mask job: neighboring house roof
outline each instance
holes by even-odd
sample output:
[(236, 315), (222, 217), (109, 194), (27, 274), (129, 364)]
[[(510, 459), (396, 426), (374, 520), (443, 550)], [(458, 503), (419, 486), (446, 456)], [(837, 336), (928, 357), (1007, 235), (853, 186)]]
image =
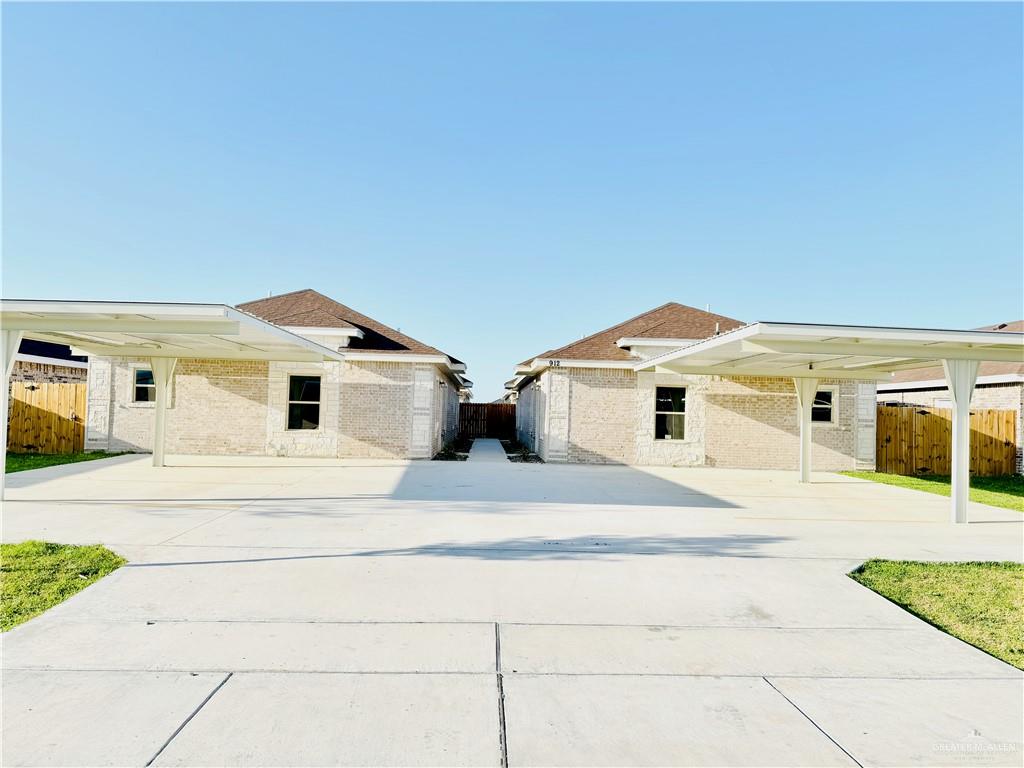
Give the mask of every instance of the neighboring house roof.
[(82, 363), (87, 361), (87, 356), (73, 355), (69, 345), (31, 339), (21, 339), (18, 354), (41, 358), (49, 358), (55, 361), (61, 360)]
[(239, 304), (236, 308), (279, 326), (319, 328), (333, 328), (351, 326), (363, 332), (363, 338), (351, 338), (348, 348), (355, 350), (376, 352), (444, 355), (455, 363), (461, 362), (452, 356), (408, 336), (311, 289), (297, 291)]
[[(892, 380), (879, 385), (879, 389), (883, 389), (887, 391), (898, 391), (899, 387), (894, 385), (918, 382), (945, 381), (945, 374), (941, 366), (918, 369), (894, 373)], [(978, 372), (978, 378), (996, 376), (1024, 376), (1024, 361), (1020, 362), (980, 362)], [(1024, 320), (1019, 320), (986, 326), (971, 330), (1024, 333)]]
[(674, 302), (670, 302), (611, 327), (559, 348), (547, 351), (523, 361), (520, 365), (528, 365), (537, 358), (619, 361), (633, 360), (628, 350), (617, 346), (617, 340), (624, 338), (678, 339), (696, 340), (708, 338), (719, 332), (723, 332), (743, 326), (741, 321)]

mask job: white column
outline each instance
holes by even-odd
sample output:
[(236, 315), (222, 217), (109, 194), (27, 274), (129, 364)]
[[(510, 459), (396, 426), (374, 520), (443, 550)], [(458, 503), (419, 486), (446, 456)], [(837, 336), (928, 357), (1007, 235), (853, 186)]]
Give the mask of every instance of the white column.
[(165, 467), (165, 448), (166, 414), (169, 401), (171, 384), (177, 359), (173, 358), (151, 358), (151, 369), (153, 373), (156, 393), (153, 439), (153, 467)]
[(4, 482), (8, 433), (9, 396), (10, 378), (22, 337), (22, 331), (2, 330), (0, 334), (0, 352), (2, 357), (3, 371), (3, 385), (0, 394), (0, 422), (3, 430), (0, 436), (0, 478), (0, 500), (4, 499)]
[(951, 494), (952, 500), (951, 523), (968, 523), (968, 511), (970, 458), (970, 404), (977, 376), (979, 362), (975, 360), (943, 360), (943, 366), (953, 405), (952, 459), (951, 478)]
[(809, 483), (811, 476), (812, 424), (811, 419), (812, 407), (817, 389), (818, 378), (794, 378), (794, 384), (796, 389), (800, 432), (799, 473), (801, 483)]

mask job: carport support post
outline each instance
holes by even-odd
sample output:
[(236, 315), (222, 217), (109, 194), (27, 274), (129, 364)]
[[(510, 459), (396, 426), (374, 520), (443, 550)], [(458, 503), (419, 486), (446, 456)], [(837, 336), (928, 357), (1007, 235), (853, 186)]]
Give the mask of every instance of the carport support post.
[(811, 420), (812, 407), (817, 390), (818, 378), (794, 378), (794, 384), (796, 389), (799, 420), (800, 445), (799, 450), (799, 474), (801, 483), (809, 483), (811, 476), (812, 424)]
[(953, 409), (951, 488), (952, 505), (951, 523), (968, 523), (968, 511), (970, 458), (970, 404), (977, 377), (979, 362), (974, 360), (943, 359), (943, 365), (948, 388), (951, 394)]
[(13, 372), (15, 357), (18, 351), (22, 337), (22, 331), (2, 330), (0, 334), (0, 351), (2, 351), (3, 373), (3, 386), (0, 395), (0, 420), (3, 426), (2, 439), (0, 443), (0, 472), (0, 500), (4, 499), (4, 477), (5, 471), (9, 421), (9, 397), (10, 377)]
[(156, 395), (153, 442), (153, 467), (165, 467), (165, 449), (166, 415), (169, 402), (170, 389), (177, 358), (151, 358), (151, 369), (153, 373)]

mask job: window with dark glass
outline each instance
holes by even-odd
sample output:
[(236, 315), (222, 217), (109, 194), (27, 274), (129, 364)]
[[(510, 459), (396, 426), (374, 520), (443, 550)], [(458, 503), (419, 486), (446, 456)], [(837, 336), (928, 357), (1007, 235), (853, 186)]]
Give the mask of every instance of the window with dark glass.
[(680, 440), (684, 438), (685, 432), (685, 407), (686, 389), (681, 387), (656, 387), (655, 419), (655, 439), (662, 440)]
[(288, 419), (287, 428), (291, 430), (314, 429), (319, 428), (321, 376), (294, 375), (289, 377), (288, 410)]
[(829, 390), (818, 390), (815, 395), (811, 411), (811, 418), (812, 422), (833, 422), (833, 392)]
[(152, 371), (148, 369), (135, 369), (134, 374), (134, 387), (133, 402), (154, 402), (156, 399), (156, 389)]

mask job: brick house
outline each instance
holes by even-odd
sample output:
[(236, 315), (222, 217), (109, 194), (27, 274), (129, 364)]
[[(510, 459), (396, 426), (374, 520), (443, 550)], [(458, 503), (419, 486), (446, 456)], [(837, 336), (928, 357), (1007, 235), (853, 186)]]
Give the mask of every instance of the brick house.
[[(516, 377), (506, 384), (517, 402), (517, 433), (520, 440), (548, 462), (563, 462), (791, 469), (799, 463), (799, 419), (793, 378), (765, 376), (721, 376), (633, 370), (642, 361), (743, 326), (742, 321), (675, 303), (669, 303), (580, 340), (525, 360), (516, 367)], [(874, 469), (875, 382), (824, 378), (818, 384), (811, 416), (816, 470)]]
[[(456, 436), (459, 393), (470, 387), (463, 362), (310, 289), (240, 304), (237, 309), (337, 352), (342, 359), (319, 362), (285, 362), (238, 359), (180, 359), (174, 369), (166, 420), (166, 448), (169, 453), (322, 457), (429, 458)], [(151, 451), (153, 446), (155, 389), (153, 372), (148, 358), (95, 356), (90, 356), (86, 449), (113, 451)]]
[[(1017, 456), (1016, 463), (1018, 473), (1024, 473), (1024, 452), (1021, 447), (1024, 442), (1024, 362), (981, 362), (979, 366), (977, 379), (970, 404), (972, 408), (1010, 410), (1016, 411)], [(879, 383), (877, 401), (884, 403), (905, 403), (940, 408), (952, 408), (952, 401), (941, 366), (894, 373), (892, 382)], [(1024, 333), (1024, 319), (975, 329), (1005, 333)]]

